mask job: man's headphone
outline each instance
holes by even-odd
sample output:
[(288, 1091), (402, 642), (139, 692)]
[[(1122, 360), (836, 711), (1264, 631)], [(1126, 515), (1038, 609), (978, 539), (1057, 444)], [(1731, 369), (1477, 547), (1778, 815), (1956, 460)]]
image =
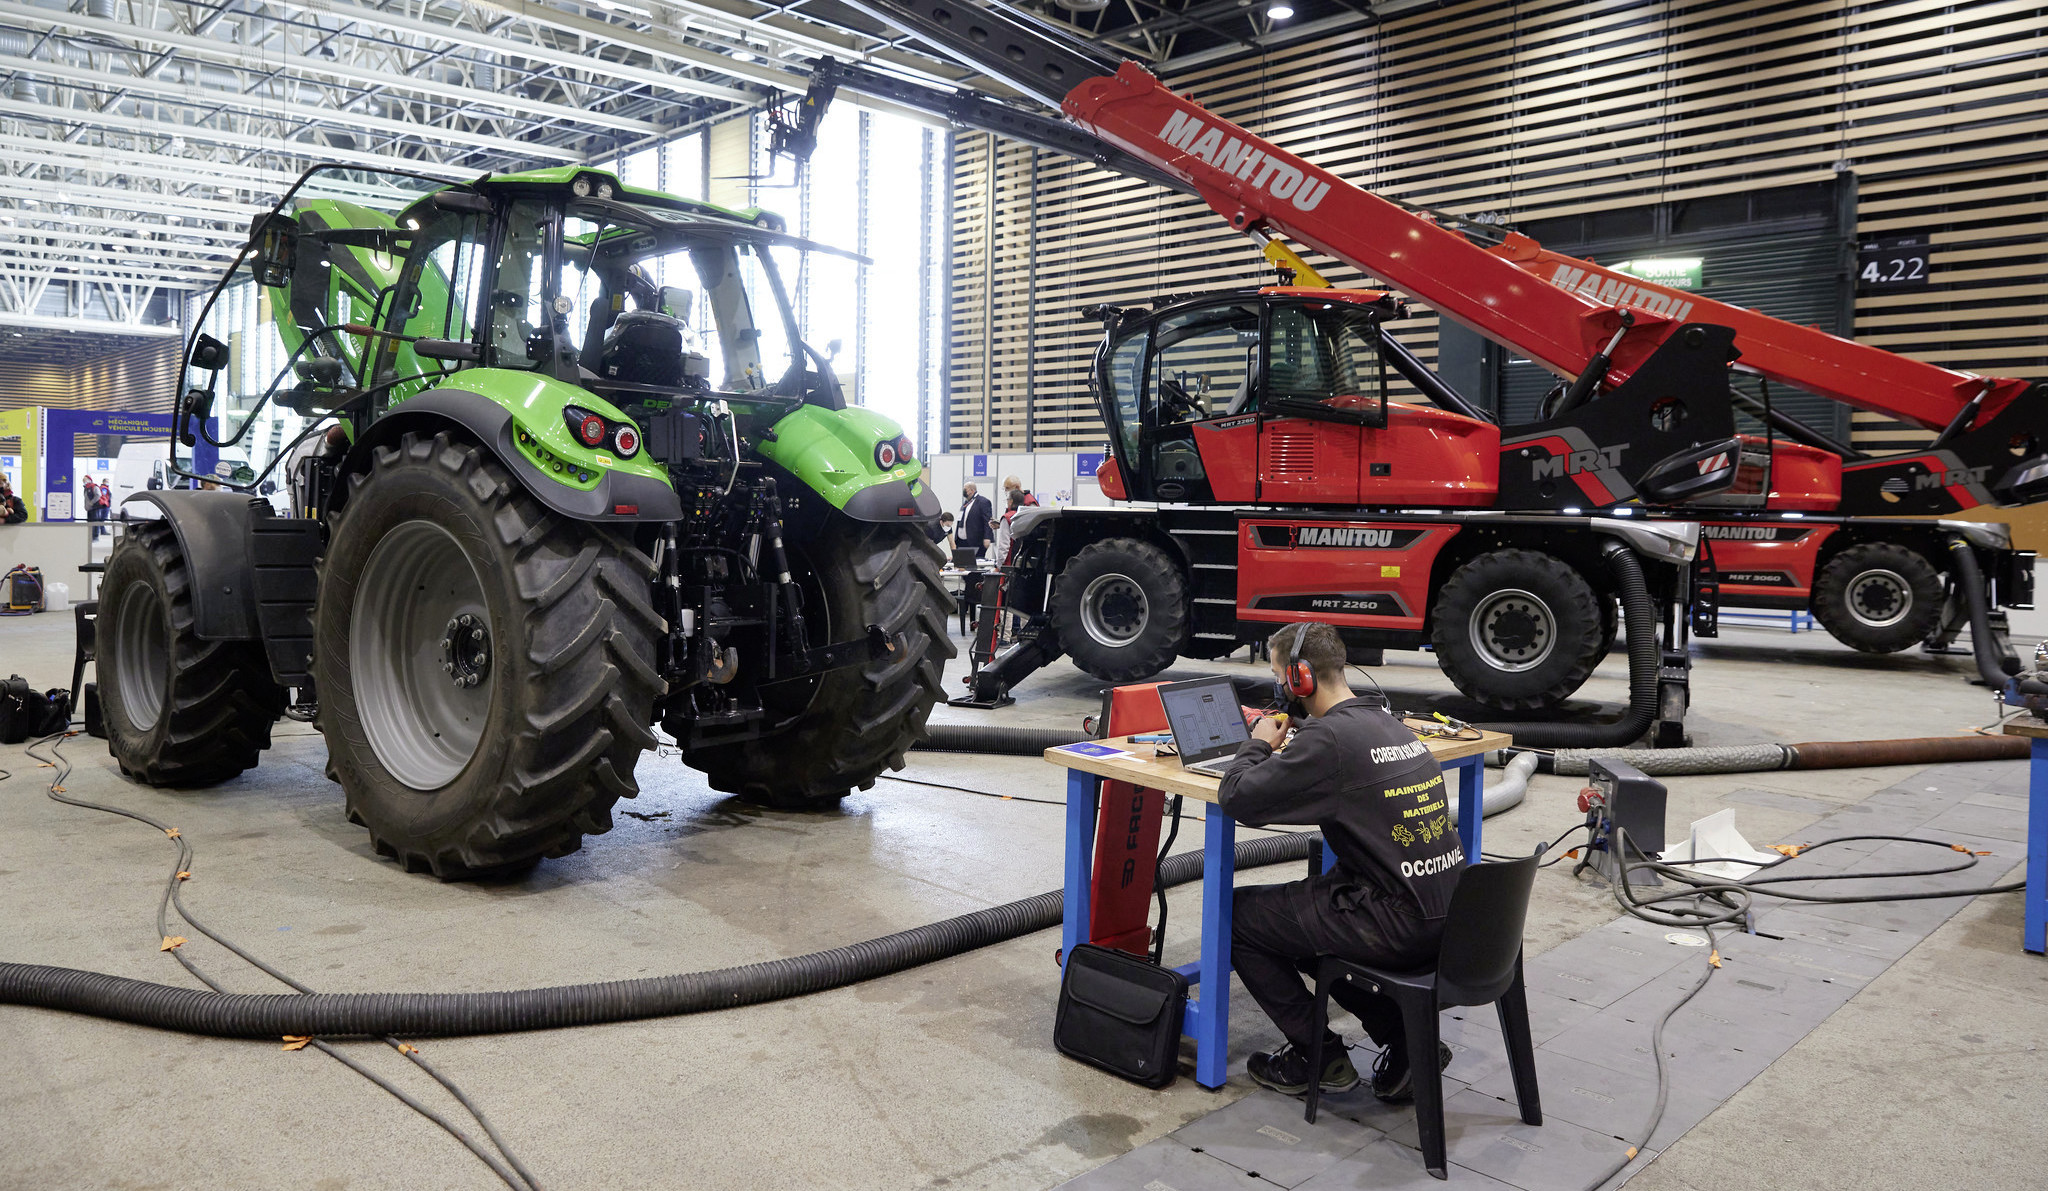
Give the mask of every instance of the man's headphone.
[(1292, 697), (1304, 700), (1313, 697), (1317, 690), (1317, 684), (1313, 668), (1310, 663), (1297, 657), (1310, 625), (1303, 621), (1286, 652), (1286, 657), (1282, 667), (1283, 681), (1287, 691)]

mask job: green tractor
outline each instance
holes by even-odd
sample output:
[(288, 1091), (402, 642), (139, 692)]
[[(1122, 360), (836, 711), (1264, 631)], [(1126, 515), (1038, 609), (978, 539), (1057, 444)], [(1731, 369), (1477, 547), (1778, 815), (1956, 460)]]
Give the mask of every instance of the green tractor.
[[(659, 726), (714, 788), (780, 808), (826, 807), (895, 766), (923, 735), (951, 647), (939, 552), (926, 535), (940, 510), (898, 425), (846, 401), (829, 362), (800, 339), (778, 257), (828, 250), (786, 234), (779, 219), (636, 188), (603, 171), (571, 167), (484, 177), (465, 185), (330, 165), (313, 170), (253, 226), (249, 245), (207, 303), (191, 343), (177, 426), (193, 488), (146, 492), (107, 564), (95, 630), (101, 721), (122, 772), (156, 786), (217, 784), (255, 765), (279, 717), (312, 720), (328, 743), (327, 771), (381, 854), (447, 879), (499, 872), (578, 850), (585, 835), (605, 832)], [(264, 473), (204, 464), (241, 440), (267, 402), (305, 426)], [(261, 354), (226, 316), (251, 302), (276, 333), (274, 380), (250, 380)], [(257, 493), (277, 472), (297, 515), (279, 517)]]

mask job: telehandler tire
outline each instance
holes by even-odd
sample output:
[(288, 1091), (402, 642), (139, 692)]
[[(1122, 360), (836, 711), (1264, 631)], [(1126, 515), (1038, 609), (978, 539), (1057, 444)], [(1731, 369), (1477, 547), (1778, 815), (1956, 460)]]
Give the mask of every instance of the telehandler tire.
[(96, 637), (98, 688), (109, 750), (125, 774), (153, 786), (201, 786), (222, 782), (258, 765), (260, 751), (270, 746), (270, 728), (283, 713), (287, 695), (272, 679), (262, 644), (251, 641), (202, 641), (195, 636), (189, 569), (172, 527), (163, 521), (132, 524), (115, 545), (104, 572)]
[(928, 713), (943, 694), (943, 667), (956, 651), (947, 632), (953, 602), (940, 577), (942, 558), (919, 526), (858, 524), (836, 519), (813, 541), (789, 543), (792, 572), (806, 596), (807, 635), (814, 646), (855, 639), (870, 625), (878, 625), (896, 646), (888, 656), (814, 677), (789, 679), (764, 686), (763, 703), (771, 719), (794, 720), (786, 730), (758, 739), (685, 751), (684, 762), (705, 772), (711, 787), (775, 809), (829, 809), (856, 788), (868, 790), (885, 770), (902, 768), (906, 751), (924, 737)]
[(368, 471), (352, 475), (322, 560), (315, 616), (315, 669), (331, 776), (343, 786), (350, 819), (366, 827), (378, 852), (445, 879), (480, 876), (575, 852), (586, 835), (608, 832), (615, 800), (638, 794), (633, 771), (642, 752), (653, 747), (652, 704), (664, 687), (653, 662), (663, 623), (650, 602), (654, 562), (617, 527), (574, 521), (547, 510), (477, 445), (444, 431), (430, 438), (414, 433), (373, 452)]
[(1823, 567), (1814, 582), (1811, 605), (1815, 618), (1838, 641), (1862, 652), (1889, 653), (1906, 650), (1926, 639), (1939, 625), (1945, 597), (1940, 572), (1924, 557), (1908, 547), (1889, 542), (1869, 542), (1845, 549)]
[(1086, 545), (1068, 561), (1054, 583), (1048, 610), (1061, 647), (1084, 672), (1108, 682), (1132, 682), (1151, 677), (1170, 667), (1186, 645), (1189, 629), (1189, 605), (1184, 574), (1174, 559), (1156, 544), (1129, 538), (1114, 538)]
[(1531, 711), (1551, 709), (1577, 691), (1605, 655), (1608, 643), (1597, 596), (1584, 578), (1561, 558), (1527, 549), (1500, 549), (1476, 556), (1454, 570), (1437, 593), (1431, 637), (1441, 667), (1463, 694), (1488, 706), (1508, 711)]

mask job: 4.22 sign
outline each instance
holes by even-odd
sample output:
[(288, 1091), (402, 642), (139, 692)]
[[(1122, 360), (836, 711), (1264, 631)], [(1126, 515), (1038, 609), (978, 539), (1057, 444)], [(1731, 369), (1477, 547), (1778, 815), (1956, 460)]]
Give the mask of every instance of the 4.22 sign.
[(1923, 235), (1869, 240), (1861, 242), (1858, 247), (1857, 282), (1860, 291), (1892, 291), (1925, 288), (1930, 280), (1928, 237)]

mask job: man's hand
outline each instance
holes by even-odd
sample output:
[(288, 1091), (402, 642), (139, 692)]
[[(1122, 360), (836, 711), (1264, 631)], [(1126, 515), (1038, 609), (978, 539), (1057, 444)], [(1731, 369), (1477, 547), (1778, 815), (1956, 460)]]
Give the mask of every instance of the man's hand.
[(1286, 729), (1285, 721), (1278, 717), (1262, 717), (1251, 728), (1251, 737), (1277, 750), (1285, 737)]

